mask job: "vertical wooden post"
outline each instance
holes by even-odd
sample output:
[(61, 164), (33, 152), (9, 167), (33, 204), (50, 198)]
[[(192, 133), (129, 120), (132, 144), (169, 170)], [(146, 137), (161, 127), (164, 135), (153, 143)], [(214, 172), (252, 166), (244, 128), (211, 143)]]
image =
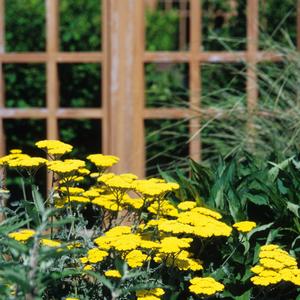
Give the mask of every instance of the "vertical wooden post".
[[(46, 70), (47, 81), (47, 85), (46, 89), (47, 93), (46, 99), (48, 112), (47, 123), (47, 139), (58, 139), (58, 124), (57, 120), (56, 113), (59, 103), (59, 93), (58, 76), (58, 72), (56, 58), (56, 54), (59, 49), (59, 39), (58, 35), (59, 29), (59, 14), (58, 10), (59, 0), (46, 0), (46, 21), (47, 43), (47, 54), (48, 56)], [(52, 179), (49, 173), (47, 179), (47, 186), (50, 190), (52, 183)]]
[(201, 158), (201, 140), (200, 129), (201, 125), (200, 104), (201, 91), (200, 82), (200, 67), (199, 62), (197, 58), (200, 50), (202, 21), (201, 20), (201, 1), (197, 0), (190, 0), (190, 55), (189, 68), (190, 102), (191, 118), (189, 122), (190, 134), (191, 138), (189, 146), (190, 157), (198, 162)]
[(179, 3), (179, 50), (181, 51), (185, 50), (187, 41), (186, 42), (187, 30), (187, 12), (188, 14), (187, 4), (188, 4), (186, 0), (181, 0)]
[(113, 169), (117, 172), (132, 172), (140, 176), (144, 176), (144, 172), (145, 156), (143, 111), (144, 103), (144, 68), (143, 64), (144, 40), (144, 2), (133, 0), (116, 0), (112, 1), (106, 0), (107, 17), (106, 30), (108, 30), (106, 56), (109, 74), (108, 81), (108, 96), (110, 116), (109, 115), (110, 123), (111, 153), (120, 157), (120, 163)]
[[(4, 53), (5, 51), (5, 0), (0, 0), (0, 54)], [(3, 68), (3, 64), (0, 60), (0, 109), (3, 109), (5, 106), (5, 92), (4, 77)], [(3, 118), (0, 118), (0, 156), (3, 156), (5, 153), (5, 135), (3, 123)]]
[[(4, 0), (0, 0), (0, 54), (5, 52), (5, 35), (4, 37), (5, 31), (5, 23), (4, 19), (5, 13), (5, 5)], [(4, 108), (5, 106), (5, 89), (4, 82), (3, 65), (1, 61), (0, 62), (0, 110)], [(4, 155), (5, 153), (5, 135), (3, 123), (3, 118), (0, 118), (0, 157)], [(0, 178), (1, 188), (4, 183), (5, 177), (5, 172), (3, 168), (1, 168), (0, 171)], [(0, 208), (4, 208), (6, 205), (6, 201), (4, 198), (0, 198)], [(5, 215), (4, 213), (0, 213), (0, 222), (4, 220), (5, 219)]]
[(297, 29), (296, 34), (297, 32), (297, 48), (300, 52), (300, 0), (298, 0), (297, 3)]
[(249, 115), (248, 120), (247, 128), (250, 136), (250, 143), (254, 135), (253, 114), (255, 111), (257, 105), (258, 93), (257, 79), (256, 66), (257, 61), (258, 41), (258, 30), (259, 4), (258, 0), (248, 0), (247, 3), (247, 106)]
[(102, 51), (104, 59), (103, 58), (102, 65), (102, 109), (103, 113), (102, 124), (102, 152), (108, 155), (112, 153), (110, 142), (111, 133), (110, 130), (110, 124), (109, 105), (110, 93), (109, 84), (110, 80), (109, 76), (110, 68), (109, 60), (110, 56), (110, 52), (109, 33), (110, 35), (109, 26), (109, 15), (108, 11), (109, 7), (109, 1), (104, 0), (106, 1), (102, 1), (102, 26), (101, 30), (102, 34)]
[(155, 10), (157, 8), (158, 0), (145, 0), (145, 8), (152, 10)]
[(46, 0), (46, 5), (47, 16), (46, 20), (47, 36), (47, 52), (48, 56), (47, 65), (47, 107), (48, 111), (47, 126), (47, 139), (58, 139), (58, 126), (57, 122), (56, 113), (58, 107), (59, 97), (58, 74), (57, 65), (55, 55), (58, 51), (59, 46), (58, 45), (58, 10), (59, 0)]

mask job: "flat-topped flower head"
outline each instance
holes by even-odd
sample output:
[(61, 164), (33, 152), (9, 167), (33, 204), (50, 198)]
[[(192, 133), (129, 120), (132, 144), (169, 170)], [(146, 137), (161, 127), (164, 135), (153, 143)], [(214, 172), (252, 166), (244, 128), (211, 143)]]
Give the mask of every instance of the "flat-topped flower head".
[(224, 290), (224, 285), (218, 282), (214, 279), (211, 277), (194, 277), (194, 278), (190, 280), (191, 285), (189, 286), (189, 290), (193, 293), (197, 295), (209, 296), (213, 295), (218, 292), (220, 292)]
[(115, 156), (110, 155), (96, 154), (92, 154), (87, 157), (87, 159), (96, 165), (96, 167), (103, 169), (110, 167), (119, 162), (119, 158)]
[(35, 145), (39, 148), (45, 150), (49, 155), (58, 156), (71, 152), (73, 148), (73, 146), (57, 140), (42, 140), (35, 143)]
[(105, 271), (105, 273), (104, 273), (106, 277), (115, 278), (120, 278), (122, 277), (120, 272), (118, 270), (113, 269)]
[(179, 185), (176, 183), (168, 183), (161, 179), (160, 179), (152, 178), (154, 179), (144, 180), (137, 180), (133, 183), (133, 187), (137, 192), (141, 194), (145, 197), (158, 197), (163, 196), (168, 192), (170, 192), (179, 189)]
[(197, 205), (195, 201), (184, 201), (180, 203), (179, 203), (177, 207), (178, 207), (179, 210), (184, 211), (190, 210), (196, 207)]
[(135, 250), (137, 249), (130, 251), (125, 257), (125, 261), (126, 261), (129, 267), (134, 268), (141, 267), (148, 258), (148, 255), (144, 254), (141, 250)]
[(254, 285), (265, 286), (273, 285), (278, 283), (284, 281), (290, 282), (300, 287), (300, 270), (297, 266), (297, 262), (295, 258), (291, 256), (288, 252), (281, 249), (278, 245), (270, 244), (270, 245), (261, 246), (259, 256), (259, 263), (250, 270), (256, 275), (251, 278), (251, 280)]
[(78, 187), (74, 187), (60, 186), (61, 187), (56, 187), (55, 190), (57, 190), (62, 193), (64, 194), (73, 195), (80, 195), (86, 191), (82, 188)]
[(12, 168), (13, 168), (32, 169), (40, 167), (46, 164), (47, 160), (43, 158), (39, 157), (20, 157), (22, 158), (18, 158), (11, 160), (8, 161), (8, 166)]
[(159, 251), (159, 252), (164, 253), (170, 254), (172, 253), (176, 253), (183, 249), (191, 247), (190, 246), (191, 241), (192, 243), (192, 239), (190, 238), (184, 238), (170, 237), (166, 237), (161, 240), (161, 245)]
[(239, 232), (246, 233), (250, 231), (256, 227), (256, 223), (251, 221), (241, 221), (243, 222), (238, 222), (233, 225), (233, 227), (237, 229)]
[(165, 293), (163, 289), (159, 288), (153, 288), (155, 289), (145, 290), (140, 290), (136, 292), (137, 300), (157, 300), (161, 299), (161, 298)]
[(129, 173), (128, 173), (117, 175), (113, 173), (106, 173), (108, 174), (104, 174), (97, 179), (98, 182), (102, 182), (103, 183), (107, 186), (112, 189), (117, 189), (128, 190), (132, 188), (132, 184), (137, 178), (137, 176), (133, 174)]
[(0, 158), (0, 166), (9, 166), (7, 165), (15, 160), (18, 160), (23, 159), (30, 158), (30, 156), (26, 154), (20, 153), (15, 153), (17, 154), (11, 153), (13, 154), (9, 154)]
[(85, 162), (81, 160), (75, 159), (67, 159), (63, 161), (61, 160), (50, 161), (47, 163), (48, 169), (60, 175), (69, 175), (72, 173), (76, 172), (81, 168), (85, 167)]
[(56, 248), (61, 246), (61, 242), (49, 239), (44, 239), (46, 238), (40, 240), (41, 245), (46, 246), (52, 248)]
[(14, 232), (8, 234), (9, 237), (18, 241), (19, 241), (23, 242), (28, 240), (35, 235), (35, 231), (30, 229), (24, 229)]
[(20, 149), (12, 149), (8, 152), (11, 154), (21, 154), (22, 152), (22, 150)]

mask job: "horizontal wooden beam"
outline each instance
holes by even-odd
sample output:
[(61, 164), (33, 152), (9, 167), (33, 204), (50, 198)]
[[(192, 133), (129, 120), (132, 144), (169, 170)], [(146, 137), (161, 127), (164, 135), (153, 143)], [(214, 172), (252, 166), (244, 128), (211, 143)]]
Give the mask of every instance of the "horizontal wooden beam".
[[(75, 53), (61, 52), (55, 53), (50, 57), (59, 63), (98, 63), (103, 61), (103, 53), (99, 52), (79, 52)], [(246, 62), (248, 58), (247, 56), (247, 52), (243, 51), (229, 52), (220, 52), (217, 51), (213, 52), (202, 52), (197, 55), (196, 58), (199, 62), (215, 63), (230, 62)], [(172, 63), (189, 62), (192, 56), (191, 52), (174, 52), (163, 51), (159, 52), (144, 52), (144, 62), (167, 63)], [(34, 53), (0, 53), (0, 62), (5, 63), (46, 63), (49, 59), (49, 54), (38, 52)], [(282, 54), (271, 52), (260, 51), (256, 53), (257, 61), (272, 61), (274, 62), (282, 60), (283, 56)]]
[(40, 52), (32, 53), (34, 52), (26, 53), (0, 53), (0, 62), (7, 63), (46, 63), (50, 58), (59, 63), (97, 63), (102, 62), (103, 58), (103, 54), (100, 52), (75, 52), (77, 53), (60, 52), (53, 54), (49, 54)]
[[(200, 62), (214, 63), (239, 62), (248, 62), (248, 53), (245, 51), (227, 52), (217, 51), (213, 52), (209, 51), (210, 52), (202, 52), (197, 54), (196, 59)], [(193, 54), (189, 52), (172, 52), (163, 51), (159, 52), (145, 52), (144, 57), (144, 62), (165, 63), (187, 63), (193, 58)], [(257, 62), (270, 61), (274, 62), (283, 60), (283, 55), (278, 53), (262, 51), (256, 52), (256, 58)]]
[[(0, 108), (0, 118), (9, 119), (46, 119), (49, 115), (49, 110), (46, 108)], [(99, 119), (103, 118), (103, 112), (101, 108), (60, 108), (56, 110), (56, 111), (54, 116), (59, 119)]]
[(145, 109), (144, 110), (144, 119), (174, 119), (189, 118), (191, 117), (191, 113), (189, 109), (185, 108), (147, 108)]

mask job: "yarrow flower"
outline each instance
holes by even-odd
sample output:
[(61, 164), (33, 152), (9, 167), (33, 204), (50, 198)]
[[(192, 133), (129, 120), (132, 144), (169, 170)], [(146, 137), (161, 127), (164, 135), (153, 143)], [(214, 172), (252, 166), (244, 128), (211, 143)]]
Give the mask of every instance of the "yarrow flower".
[(94, 164), (99, 168), (106, 168), (110, 167), (119, 162), (119, 158), (115, 156), (110, 155), (96, 154), (91, 154), (86, 158)]
[(250, 231), (254, 228), (256, 227), (256, 223), (251, 221), (241, 221), (243, 222), (238, 222), (233, 225), (233, 227), (237, 229), (239, 232), (246, 233)]
[(46, 238), (40, 240), (41, 245), (46, 246), (52, 248), (56, 248), (61, 246), (61, 242), (49, 239), (44, 239)]
[(120, 272), (117, 270), (108, 270), (104, 273), (106, 277), (116, 278), (120, 278), (122, 277)]
[(57, 140), (42, 140), (35, 143), (35, 145), (39, 148), (45, 150), (48, 154), (56, 156), (57, 154), (58, 156), (71, 152), (73, 148), (74, 147), (70, 145)]
[(17, 241), (19, 241), (23, 242), (28, 240), (35, 235), (36, 232), (34, 230), (28, 229), (23, 229), (16, 232), (13, 232), (8, 234), (9, 237), (16, 240)]
[(281, 249), (278, 245), (270, 244), (261, 247), (259, 255), (259, 264), (250, 269), (255, 275), (251, 279), (254, 285), (265, 286), (276, 284), (282, 281), (290, 282), (300, 287), (300, 270), (297, 266), (297, 262), (295, 258), (291, 256), (285, 251)]
[(80, 168), (85, 167), (85, 162), (81, 160), (75, 159), (67, 159), (63, 161), (59, 160), (51, 161), (47, 163), (48, 169), (60, 175), (67, 175), (71, 173), (73, 173), (79, 170)]
[(198, 277), (194, 277), (194, 278), (190, 280), (191, 285), (189, 286), (189, 290), (193, 293), (199, 295), (205, 295), (209, 296), (213, 295), (218, 292), (220, 292), (224, 290), (224, 285), (216, 281), (211, 277), (202, 277), (204, 278)]
[(159, 300), (165, 293), (163, 289), (159, 288), (154, 288), (156, 289), (146, 290), (140, 290), (136, 292), (137, 300)]

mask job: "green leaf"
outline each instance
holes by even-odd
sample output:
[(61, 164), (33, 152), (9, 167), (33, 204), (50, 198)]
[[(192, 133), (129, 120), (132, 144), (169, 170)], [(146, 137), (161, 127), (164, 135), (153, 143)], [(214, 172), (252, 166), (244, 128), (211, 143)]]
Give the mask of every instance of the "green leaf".
[(300, 216), (299, 212), (300, 206), (291, 202), (287, 201), (287, 209), (293, 213), (293, 214), (299, 218), (300, 218)]
[(247, 300), (251, 299), (251, 295), (252, 289), (251, 289), (247, 291), (246, 292), (239, 296), (235, 296), (235, 300)]
[(247, 239), (250, 240), (250, 239), (255, 233), (267, 230), (268, 229), (275, 223), (273, 222), (267, 224), (260, 226), (259, 226), (255, 228), (251, 231), (248, 233), (247, 234)]
[(268, 198), (266, 196), (262, 195), (254, 195), (247, 193), (247, 200), (248, 200), (253, 203), (257, 205), (267, 205), (268, 203)]

